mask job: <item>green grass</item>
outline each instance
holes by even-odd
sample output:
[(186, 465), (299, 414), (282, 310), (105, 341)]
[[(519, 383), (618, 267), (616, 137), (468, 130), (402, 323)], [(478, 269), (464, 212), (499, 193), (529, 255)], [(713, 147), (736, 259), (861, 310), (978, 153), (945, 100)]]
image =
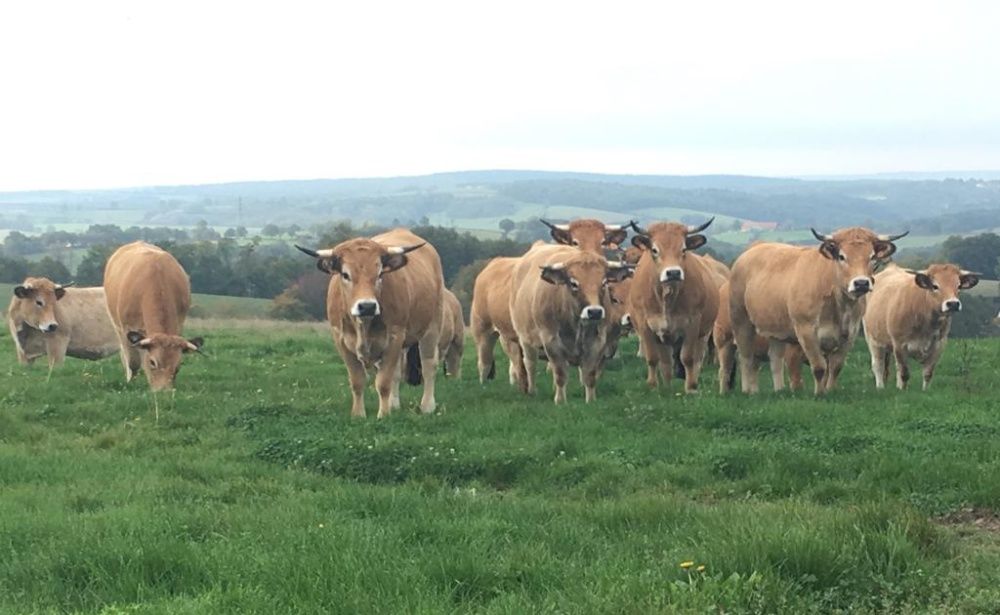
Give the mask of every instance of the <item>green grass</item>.
[[(803, 612), (993, 612), (1000, 608), (1000, 540), (987, 527), (941, 523), (940, 516), (970, 507), (983, 517), (1000, 503), (1000, 398), (992, 387), (1000, 368), (1000, 344), (991, 340), (951, 344), (931, 393), (874, 391), (861, 348), (850, 357), (842, 388), (824, 400), (801, 394), (719, 397), (708, 373), (699, 396), (681, 396), (678, 385), (655, 393), (644, 389), (644, 368), (627, 342), (599, 385), (599, 403), (586, 405), (574, 381), (567, 406), (552, 406), (550, 379), (540, 374), (539, 396), (524, 398), (501, 380), (479, 386), (469, 351), (462, 381), (438, 380), (439, 413), (417, 416), (418, 389), (403, 389), (404, 409), (383, 422), (374, 420), (375, 395), (368, 392), (369, 420), (351, 420), (344, 368), (322, 329), (278, 325), (267, 329), (188, 330), (205, 336), (208, 355), (186, 359), (175, 398), (163, 397), (157, 424), (144, 381), (125, 386), (117, 358), (95, 363), (70, 360), (45, 383), (46, 369), (17, 367), (6, 331), (0, 337), (0, 612), (149, 613), (479, 612), (498, 613)], [(679, 563), (690, 560), (706, 569), (683, 571)]]
[[(194, 293), (192, 297), (191, 317), (202, 318), (250, 319), (266, 318), (272, 303), (271, 299), (223, 296)], [(0, 311), (5, 310), (12, 295), (15, 284), (0, 283), (0, 297), (4, 297), (0, 302)]]

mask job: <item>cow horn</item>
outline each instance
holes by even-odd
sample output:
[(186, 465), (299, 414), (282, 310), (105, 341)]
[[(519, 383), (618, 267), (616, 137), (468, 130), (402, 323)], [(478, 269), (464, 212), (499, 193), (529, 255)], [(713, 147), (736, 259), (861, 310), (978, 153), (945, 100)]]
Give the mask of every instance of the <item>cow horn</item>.
[(556, 230), (565, 231), (569, 231), (569, 224), (554, 224), (547, 221), (541, 218), (540, 221), (551, 229)]
[(698, 227), (688, 226), (686, 233), (689, 234), (693, 234), (698, 233), (704, 230), (711, 225), (714, 220), (714, 216), (701, 225), (697, 226)]
[(810, 229), (816, 239), (822, 242), (829, 241), (833, 239), (831, 235), (825, 235), (818, 232), (813, 228)]
[(201, 353), (201, 351), (199, 347), (189, 341), (187, 343), (187, 348), (192, 351)]
[(880, 241), (885, 241), (892, 242), (904, 237), (908, 235), (910, 231), (909, 230), (899, 234), (895, 235), (891, 235), (883, 234), (877, 236)]
[(299, 250), (306, 254), (315, 258), (328, 258), (333, 256), (333, 249), (325, 249), (317, 251), (302, 247), (296, 244), (295, 247)]
[(608, 231), (618, 231), (623, 229), (626, 225), (620, 224), (605, 224), (605, 230)]
[(405, 254), (412, 251), (422, 247), (426, 245), (426, 241), (421, 243), (409, 246), (395, 246), (387, 248), (387, 251), (391, 254)]
[(647, 230), (639, 226), (635, 220), (631, 220), (629, 224), (637, 234), (648, 235)]
[(67, 283), (58, 285), (55, 287), (58, 289), (63, 289), (75, 286), (75, 281), (72, 281)]
[(974, 276), (981, 277), (984, 275), (982, 273), (965, 270), (960, 270), (960, 276), (965, 276), (970, 275)]

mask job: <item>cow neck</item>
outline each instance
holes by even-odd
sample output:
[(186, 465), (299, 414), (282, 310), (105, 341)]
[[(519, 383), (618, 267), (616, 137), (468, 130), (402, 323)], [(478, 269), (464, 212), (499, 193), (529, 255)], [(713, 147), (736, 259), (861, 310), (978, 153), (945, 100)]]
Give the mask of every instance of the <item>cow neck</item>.
[(174, 302), (167, 297), (160, 285), (152, 283), (152, 289), (142, 294), (141, 307), (144, 332), (147, 336), (158, 334), (166, 334), (175, 335), (179, 334), (179, 321)]

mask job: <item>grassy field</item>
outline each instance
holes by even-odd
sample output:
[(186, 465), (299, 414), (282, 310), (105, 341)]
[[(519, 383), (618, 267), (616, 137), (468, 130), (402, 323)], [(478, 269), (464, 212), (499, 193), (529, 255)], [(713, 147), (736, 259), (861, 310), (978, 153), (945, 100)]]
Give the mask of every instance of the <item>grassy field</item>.
[(0, 341), (0, 613), (370, 613), (933, 612), (997, 612), (1000, 602), (1000, 396), (992, 386), (1000, 375), (1000, 344), (990, 341), (951, 344), (931, 392), (873, 391), (863, 350), (852, 354), (841, 390), (822, 400), (802, 393), (720, 398), (708, 373), (701, 395), (681, 396), (679, 383), (657, 393), (645, 390), (642, 366), (628, 342), (599, 385), (599, 403), (585, 406), (578, 383), (572, 382), (569, 405), (553, 407), (548, 377), (536, 398), (524, 398), (501, 380), (479, 386), (469, 351), (461, 381), (439, 380), (437, 414), (416, 416), (417, 389), (404, 389), (404, 409), (383, 422), (374, 420), (375, 395), (368, 393), (369, 420), (350, 420), (345, 371), (322, 326), (193, 321), (187, 333), (205, 335), (207, 355), (187, 358), (175, 397), (161, 397), (158, 423), (144, 381), (125, 386), (117, 358), (94, 363), (71, 360), (46, 383), (46, 369), (16, 366), (5, 329)]

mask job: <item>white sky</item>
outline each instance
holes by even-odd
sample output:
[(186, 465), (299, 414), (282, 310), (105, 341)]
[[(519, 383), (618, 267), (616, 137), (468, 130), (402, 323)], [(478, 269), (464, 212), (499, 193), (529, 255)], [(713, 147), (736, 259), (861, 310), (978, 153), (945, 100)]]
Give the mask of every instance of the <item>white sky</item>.
[(854, 1), (661, 2), (431, 1), (277, 2), (1, 0), (0, 7), (0, 190), (100, 187), (241, 180), (394, 175), (483, 168), (511, 168), (671, 174), (728, 173), (784, 175), (1000, 168), (1000, 2)]

